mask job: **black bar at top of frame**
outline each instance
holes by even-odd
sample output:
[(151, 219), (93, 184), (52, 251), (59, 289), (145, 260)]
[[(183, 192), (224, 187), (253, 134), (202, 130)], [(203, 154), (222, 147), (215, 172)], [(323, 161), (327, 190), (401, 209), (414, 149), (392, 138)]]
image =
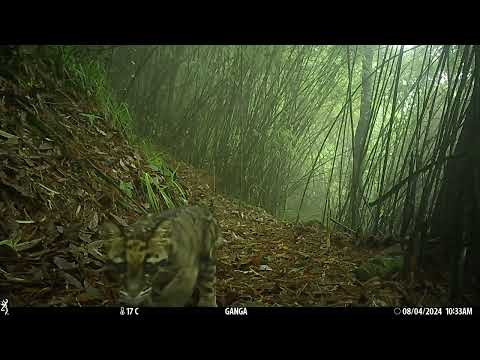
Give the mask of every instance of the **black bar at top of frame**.
[(274, 17), (260, 16), (241, 21), (222, 17), (211, 19), (198, 19), (182, 22), (165, 15), (162, 20), (137, 17), (133, 16), (129, 19), (104, 18), (99, 21), (77, 22), (69, 17), (63, 20), (52, 21), (44, 20), (39, 27), (27, 22), (20, 26), (15, 22), (4, 24), (0, 29), (0, 45), (11, 44), (100, 44), (122, 44), (126, 45), (143, 44), (183, 44), (190, 45), (213, 44), (225, 45), (238, 44), (310, 44), (318, 45), (347, 44), (464, 44), (480, 43), (480, 37), (476, 22), (467, 20), (454, 24), (444, 25), (441, 20), (432, 17), (428, 23), (426, 18), (420, 22), (407, 17), (399, 20), (372, 17), (363, 21), (324, 16), (317, 19), (303, 19), (295, 15), (290, 19), (275, 19)]

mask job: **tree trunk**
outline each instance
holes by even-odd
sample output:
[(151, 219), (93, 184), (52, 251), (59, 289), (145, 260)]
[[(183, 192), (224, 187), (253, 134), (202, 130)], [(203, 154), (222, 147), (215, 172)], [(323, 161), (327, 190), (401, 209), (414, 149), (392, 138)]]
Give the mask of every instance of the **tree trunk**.
[(371, 102), (372, 97), (371, 92), (372, 83), (370, 75), (372, 69), (373, 47), (369, 46), (365, 46), (363, 50), (362, 81), (362, 94), (359, 121), (356, 129), (354, 138), (353, 161), (353, 170), (351, 186), (351, 199), (350, 203), (351, 217), (351, 227), (355, 230), (359, 230), (359, 211), (361, 195), (362, 173), (362, 165), (365, 153), (365, 146), (370, 126)]

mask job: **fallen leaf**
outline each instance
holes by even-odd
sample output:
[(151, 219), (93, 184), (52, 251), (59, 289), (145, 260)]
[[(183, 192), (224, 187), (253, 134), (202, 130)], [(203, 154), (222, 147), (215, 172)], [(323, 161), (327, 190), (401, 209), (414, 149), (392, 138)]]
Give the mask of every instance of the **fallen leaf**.
[(24, 157), (23, 160), (31, 167), (32, 167), (36, 164), (35, 163), (31, 161), (28, 157)]
[(39, 145), (38, 149), (41, 150), (52, 150), (53, 148), (54, 147), (50, 144), (43, 143)]
[(95, 232), (97, 230), (99, 221), (97, 212), (94, 212), (90, 221), (88, 225), (88, 228), (93, 231)]
[(78, 280), (73, 276), (63, 271), (60, 272), (60, 273), (64, 278), (66, 280), (67, 284), (73, 285), (75, 287), (79, 289), (82, 289), (83, 287), (80, 281)]
[(103, 131), (97, 127), (94, 128), (98, 131), (97, 132), (104, 136), (108, 135)]
[(235, 232), (231, 231), (232, 235), (234, 240), (238, 240), (240, 241), (245, 240), (240, 236), (236, 235)]
[(92, 234), (88, 233), (83, 230), (81, 230), (78, 235), (80, 239), (86, 242), (90, 242), (91, 240)]
[(54, 263), (62, 270), (67, 270), (74, 269), (78, 267), (78, 265), (71, 263), (67, 261), (61, 257), (57, 256), (55, 256), (53, 260)]
[(1, 145), (17, 145), (18, 143), (18, 138), (10, 138), (5, 141), (1, 143), (3, 144)]
[(0, 130), (0, 136), (4, 137), (8, 139), (18, 139), (18, 136), (13, 135), (4, 131)]
[(16, 223), (21, 224), (32, 224), (36, 222), (32, 220), (16, 220), (15, 219)]
[(126, 221), (122, 218), (120, 218), (120, 217), (116, 215), (111, 212), (109, 214), (121, 225), (127, 227), (128, 225)]
[(120, 159), (119, 163), (123, 170), (128, 171), (129, 171), (128, 167), (126, 166), (122, 159)]
[(260, 265), (259, 268), (260, 271), (271, 271), (274, 270), (267, 265)]
[(305, 258), (309, 258), (310, 256), (311, 255), (301, 251), (298, 251), (298, 255), (299, 254)]
[(16, 249), (18, 252), (23, 251), (31, 249), (38, 245), (44, 238), (45, 237), (41, 237), (30, 241), (19, 243), (21, 244), (17, 244)]
[(60, 193), (54, 190), (53, 190), (42, 184), (37, 182), (38, 185), (40, 186), (48, 192), (50, 196), (57, 195), (61, 194)]
[(40, 172), (46, 170), (50, 168), (50, 165), (48, 164), (44, 164), (46, 165), (43, 165), (35, 167), (35, 169), (33, 169), (37, 172)]

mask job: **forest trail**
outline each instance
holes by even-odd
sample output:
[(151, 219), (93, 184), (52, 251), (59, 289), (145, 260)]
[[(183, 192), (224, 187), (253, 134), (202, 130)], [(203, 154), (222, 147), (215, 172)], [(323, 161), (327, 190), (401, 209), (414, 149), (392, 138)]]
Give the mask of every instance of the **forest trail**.
[(342, 306), (394, 306), (420, 301), (433, 304), (438, 303), (439, 298), (435, 297), (434, 285), (427, 282), (410, 286), (394, 277), (389, 280), (373, 277), (363, 282), (357, 279), (356, 271), (362, 264), (375, 257), (384, 255), (383, 249), (367, 249), (355, 247), (351, 235), (337, 231), (330, 231), (319, 224), (309, 225), (287, 223), (276, 218), (260, 208), (250, 206), (214, 193), (212, 179), (209, 175), (182, 162), (175, 162), (179, 176), (184, 180), (194, 197), (212, 201), (215, 215), (219, 219), (226, 242), (218, 251), (218, 279), (217, 286), (219, 306)]
[[(145, 173), (160, 182), (165, 181), (165, 175), (149, 164), (141, 150), (128, 144), (123, 135), (110, 125), (111, 121), (99, 109), (98, 105), (67, 84), (61, 76), (52, 75), (47, 64), (39, 60), (25, 65), (14, 80), (0, 77), (0, 197), (0, 298), (8, 298), (13, 306), (61, 306), (116, 305), (116, 285), (109, 282), (103, 272), (102, 240), (98, 238), (98, 227), (106, 218), (114, 218), (118, 223), (128, 224), (149, 210), (143, 193), (138, 197), (132, 195), (132, 189), (142, 189), (141, 178)], [(219, 220), (226, 243), (218, 250), (217, 280), (218, 306), (390, 306), (411, 303), (436, 304), (444, 289), (429, 283), (408, 286), (397, 279), (383, 280), (377, 277), (361, 282), (355, 277), (355, 270), (365, 261), (379, 254), (381, 250), (355, 248), (349, 234), (327, 230), (319, 226), (295, 225), (280, 221), (261, 209), (238, 203), (214, 192), (211, 180), (204, 172), (181, 162), (175, 162), (179, 182), (184, 185), (189, 199), (202, 199), (213, 202), (215, 215)]]

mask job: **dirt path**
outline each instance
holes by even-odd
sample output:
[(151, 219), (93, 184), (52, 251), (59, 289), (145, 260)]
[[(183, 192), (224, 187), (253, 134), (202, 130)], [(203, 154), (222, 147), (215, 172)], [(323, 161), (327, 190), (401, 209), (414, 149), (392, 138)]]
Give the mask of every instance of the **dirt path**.
[[(191, 191), (194, 198), (212, 199), (216, 216), (220, 222), (226, 242), (218, 252), (218, 279), (217, 288), (219, 305), (284, 306), (389, 306), (400, 305), (422, 295), (420, 289), (413, 288), (407, 289), (404, 283), (397, 281), (385, 281), (375, 278), (363, 283), (357, 280), (353, 271), (365, 260), (379, 254), (379, 250), (360, 249), (353, 246), (351, 237), (347, 234), (336, 232), (331, 232), (317, 226), (296, 226), (278, 220), (263, 210), (253, 207), (244, 207), (213, 192), (212, 180), (208, 175), (181, 162), (177, 162), (179, 177)], [(434, 304), (437, 300), (434, 295), (430, 300)]]

